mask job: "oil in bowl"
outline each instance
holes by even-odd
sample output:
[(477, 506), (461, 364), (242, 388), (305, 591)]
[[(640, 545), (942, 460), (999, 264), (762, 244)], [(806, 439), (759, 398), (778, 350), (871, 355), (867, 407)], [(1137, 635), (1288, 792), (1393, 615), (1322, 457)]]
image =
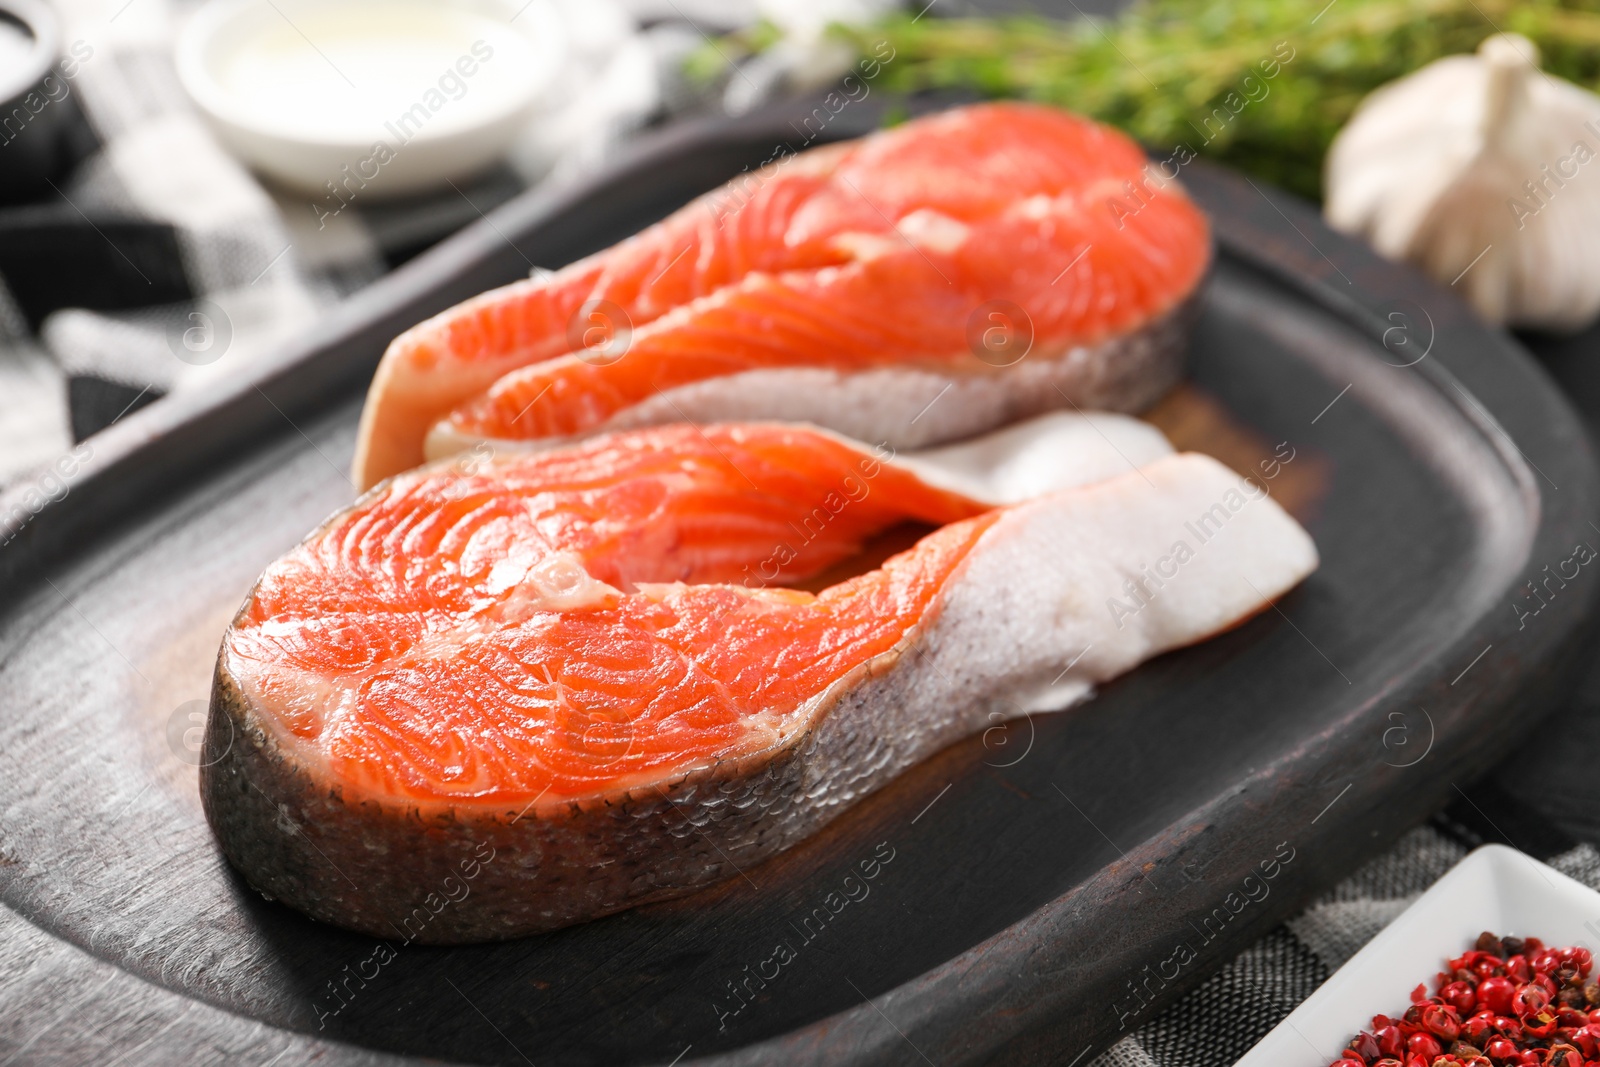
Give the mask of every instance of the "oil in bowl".
[(179, 77), (224, 144), (250, 166), (280, 184), (317, 197), (384, 197), (424, 191), (484, 168), (502, 155), (559, 69), (567, 49), (559, 18), (540, 0), (515, 8), (491, 0), (451, 3), (422, 0), (220, 0), (199, 11), (179, 36)]

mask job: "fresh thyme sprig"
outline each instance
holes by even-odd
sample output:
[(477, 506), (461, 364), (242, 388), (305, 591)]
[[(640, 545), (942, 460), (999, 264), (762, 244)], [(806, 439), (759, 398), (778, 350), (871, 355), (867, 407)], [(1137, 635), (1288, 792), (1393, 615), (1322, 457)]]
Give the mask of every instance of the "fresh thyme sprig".
[[(834, 26), (832, 33), (865, 56), (887, 42), (894, 52), (874, 86), (891, 90), (960, 89), (995, 97), (1021, 97), (1063, 106), (1120, 127), (1158, 151), (1186, 147), (1314, 199), (1320, 195), (1322, 160), (1329, 143), (1367, 92), (1443, 56), (1474, 51), (1482, 39), (1498, 31), (1523, 33), (1540, 47), (1546, 70), (1590, 88), (1600, 83), (1600, 0), (1514, 2), (1508, 0), (1146, 0), (1115, 20), (1062, 22), (1035, 17), (961, 18), (894, 16), (867, 26)], [(745, 55), (770, 47), (776, 36), (770, 26), (725, 38), (720, 54)], [(702, 77), (717, 66), (702, 55), (695, 66)]]

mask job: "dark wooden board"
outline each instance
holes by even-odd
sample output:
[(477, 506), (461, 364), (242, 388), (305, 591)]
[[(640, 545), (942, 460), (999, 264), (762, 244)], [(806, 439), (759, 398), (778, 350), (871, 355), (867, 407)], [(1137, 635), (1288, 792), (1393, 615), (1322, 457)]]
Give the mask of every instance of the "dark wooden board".
[[(1567, 673), (1600, 585), (1585, 566), (1535, 614), (1518, 615), (1519, 586), (1599, 540), (1595, 464), (1581, 424), (1524, 350), (1428, 282), (1325, 230), (1310, 207), (1199, 164), (1184, 179), (1216, 221), (1221, 255), (1192, 352), (1192, 379), (1249, 436), (1296, 450), (1289, 470), (1317, 485), (1298, 505), (1324, 556), (1323, 569), (1272, 611), (1218, 640), (1151, 662), (1068, 714), (1041, 716), (954, 746), (908, 773), (806, 844), (698, 896), (520, 942), (449, 949), (403, 946), (377, 967), (375, 941), (314, 923), (249, 891), (221, 860), (202, 817), (182, 730), (204, 696), (222, 629), (258, 570), (354, 493), (345, 478), (361, 391), (384, 343), (402, 327), (481, 289), (600, 248), (796, 138), (789, 112), (670, 130), (594, 181), (515, 202), (364, 292), (260, 377), (162, 401), (104, 433), (61, 497), (26, 517), (0, 558), (0, 1062), (383, 1062), (418, 1056), (463, 1063), (650, 1064), (1070, 1062), (1142, 1021), (1445, 801), (1527, 732)], [(872, 856), (886, 857), (864, 898), (837, 904), (845, 875)], [(727, 986), (765, 968), (768, 981), (740, 1011)], [(863, 106), (833, 119), (830, 135), (856, 134), (876, 118)], [(795, 956), (774, 974), (769, 959), (784, 940)]]

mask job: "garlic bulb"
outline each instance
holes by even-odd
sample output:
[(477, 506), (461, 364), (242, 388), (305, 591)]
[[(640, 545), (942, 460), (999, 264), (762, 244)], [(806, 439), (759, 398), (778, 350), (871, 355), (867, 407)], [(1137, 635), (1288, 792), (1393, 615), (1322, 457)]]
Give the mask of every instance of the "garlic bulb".
[(1522, 36), (1503, 34), (1485, 39), (1475, 55), (1448, 56), (1370, 94), (1332, 144), (1325, 170), (1326, 218), (1336, 230), (1365, 235), (1382, 255), (1413, 263), (1462, 293), (1487, 320), (1513, 325), (1559, 329), (1581, 329), (1600, 311), (1600, 97), (1539, 70), (1537, 48)]

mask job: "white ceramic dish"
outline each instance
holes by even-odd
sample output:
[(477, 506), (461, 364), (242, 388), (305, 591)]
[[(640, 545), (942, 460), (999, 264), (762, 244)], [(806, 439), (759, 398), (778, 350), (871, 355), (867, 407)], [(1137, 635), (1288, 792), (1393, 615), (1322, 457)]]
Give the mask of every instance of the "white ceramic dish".
[(485, 167), (501, 156), (561, 69), (568, 49), (563, 21), (547, 0), (213, 0), (192, 17), (180, 34), (175, 55), (180, 81), (226, 147), (258, 172), (322, 201), (331, 212), (353, 199), (402, 195), (436, 187)]
[(1466, 952), (1484, 929), (1502, 935), (1535, 936), (1554, 946), (1582, 945), (1593, 951), (1600, 945), (1600, 894), (1525, 854), (1500, 845), (1486, 845), (1472, 852), (1419, 898), (1238, 1061), (1236, 1067), (1328, 1067), (1358, 1031), (1369, 1028), (1373, 1014), (1400, 1015), (1410, 1003), (1409, 993), (1420, 982), (1429, 985), (1444, 959)]

